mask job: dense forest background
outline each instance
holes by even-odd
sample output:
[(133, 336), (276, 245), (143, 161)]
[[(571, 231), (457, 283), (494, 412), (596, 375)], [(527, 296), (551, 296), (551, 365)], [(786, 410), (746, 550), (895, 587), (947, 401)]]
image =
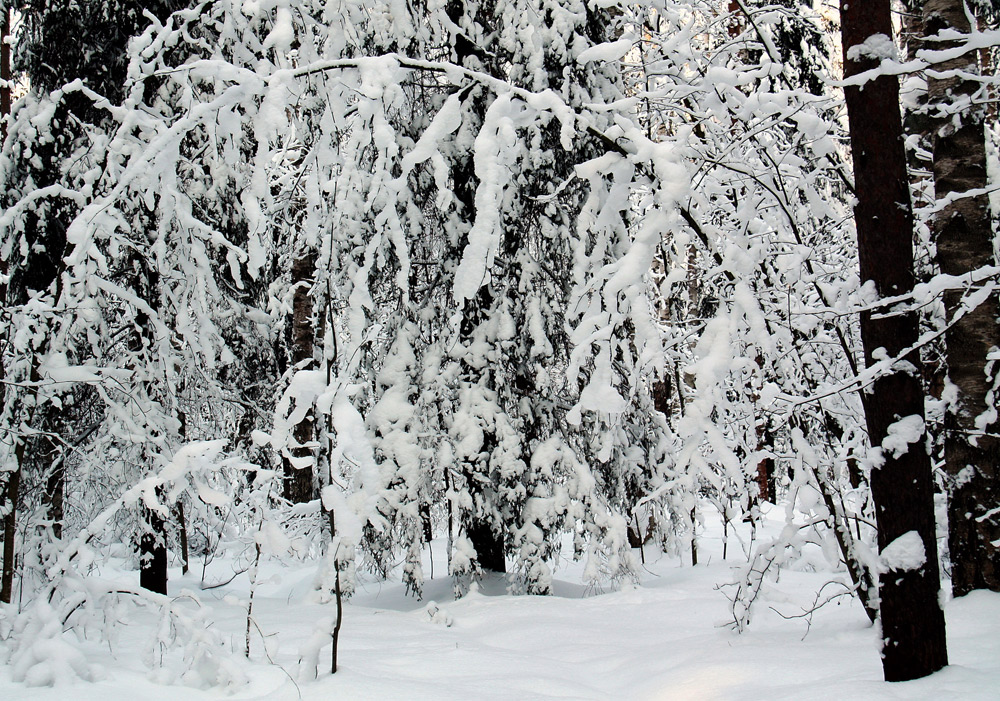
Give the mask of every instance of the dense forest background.
[[(1000, 590), (1000, 487), (997, 396), (998, 325), (996, 5), (945, 0), (868, 1), (842, 10), (798, 0), (507, 0), (204, 0), (24, 0), (3, 4), (3, 145), (0, 154), (0, 278), (3, 403), (0, 436), (3, 537), (0, 637), (23, 679), (46, 660), (44, 644), (81, 630), (110, 641), (127, 605), (153, 607), (169, 622), (163, 646), (198, 646), (197, 665), (224, 655), (168, 593), (168, 573), (230, 554), (252, 582), (263, 559), (316, 563), (315, 593), (339, 612), (331, 626), (334, 672), (342, 609), (360, 577), (399, 578), (416, 598), (426, 587), (424, 551), (442, 537), (454, 595), (463, 596), (491, 573), (502, 574), (510, 593), (551, 594), (555, 566), (570, 550), (592, 592), (634, 581), (651, 552), (682, 555), (694, 566), (707, 512), (722, 520), (724, 545), (747, 555), (726, 588), (733, 628), (746, 630), (774, 580), (819, 547), (833, 571), (813, 606), (853, 596), (883, 632), (886, 680), (918, 678), (947, 664), (939, 583), (961, 596), (978, 589)], [(764, 504), (785, 507), (785, 528), (757, 537)], [(130, 580), (103, 574), (112, 560), (139, 572)], [(251, 587), (245, 653), (250, 652)]]

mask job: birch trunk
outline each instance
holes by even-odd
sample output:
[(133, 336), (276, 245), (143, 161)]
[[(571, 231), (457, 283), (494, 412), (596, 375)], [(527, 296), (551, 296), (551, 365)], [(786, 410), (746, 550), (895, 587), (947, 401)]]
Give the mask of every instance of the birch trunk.
[[(998, 420), (978, 420), (992, 408), (988, 398), (993, 382), (987, 371), (987, 355), (1000, 345), (997, 293), (972, 303), (963, 289), (944, 293), (946, 317), (950, 325), (945, 338), (949, 381), (957, 388), (957, 401), (945, 418), (945, 464), (950, 483), (949, 516), (949, 546), (954, 596), (961, 596), (975, 589), (1000, 589), (1000, 515), (990, 513), (1000, 501), (1000, 445)], [(953, 75), (934, 77), (947, 70), (979, 74), (977, 53), (973, 51), (937, 66), (935, 74), (928, 77), (928, 101), (930, 106), (934, 186), (937, 211), (931, 223), (941, 272), (960, 277), (981, 267), (995, 265), (989, 200), (984, 191), (987, 185), (984, 107), (970, 106), (953, 116), (954, 108), (976, 95), (978, 83)], [(924, 36), (932, 36), (950, 28), (966, 35), (973, 29), (962, 0), (926, 0), (923, 7)], [(932, 42), (927, 48), (947, 48), (955, 42)]]

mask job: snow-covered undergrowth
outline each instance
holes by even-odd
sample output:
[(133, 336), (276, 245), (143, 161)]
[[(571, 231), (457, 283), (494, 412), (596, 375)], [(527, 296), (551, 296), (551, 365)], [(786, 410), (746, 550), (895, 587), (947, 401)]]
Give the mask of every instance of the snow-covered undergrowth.
[[(364, 579), (346, 608), (340, 653), (340, 672), (330, 676), (328, 624), (335, 612), (332, 604), (315, 603), (316, 562), (262, 562), (254, 595), (250, 661), (240, 664), (247, 682), (209, 690), (171, 685), (169, 670), (146, 665), (161, 619), (147, 610), (122, 608), (116, 641), (89, 640), (85, 628), (46, 640), (47, 654), (70, 669), (86, 670), (89, 682), (68, 671), (54, 687), (32, 687), (15, 681), (14, 664), (0, 666), (0, 698), (90, 700), (271, 699), (995, 699), (1000, 688), (1000, 595), (981, 591), (946, 604), (951, 666), (926, 679), (899, 684), (884, 683), (876, 646), (878, 634), (855, 599), (839, 598), (809, 617), (792, 618), (810, 606), (824, 582), (841, 575), (821, 570), (822, 557), (808, 559), (807, 571), (785, 571), (771, 587), (750, 628), (740, 635), (733, 631), (729, 601), (716, 587), (732, 579), (732, 568), (746, 559), (731, 537), (727, 560), (722, 560), (721, 526), (706, 511), (706, 530), (699, 540), (699, 565), (658, 554), (648, 545), (642, 582), (619, 591), (595, 592), (580, 585), (582, 566), (565, 560), (555, 572), (553, 596), (510, 596), (501, 580), (491, 580), (456, 602), (443, 560), (444, 542), (433, 543), (434, 571), (421, 601), (406, 596), (402, 584)], [(245, 644), (250, 583), (243, 573), (224, 586), (201, 591), (201, 568), (195, 564), (188, 576), (171, 569), (170, 595), (181, 602), (184, 590), (196, 591), (204, 609), (200, 617), (238, 661)], [(205, 576), (209, 584), (227, 580), (241, 565), (221, 557), (209, 564)], [(758, 537), (776, 533), (783, 525), (782, 508), (772, 508)], [(17, 652), (3, 639), (0, 654), (8, 662)], [(105, 573), (126, 582), (137, 579), (136, 572)], [(308, 668), (318, 657), (320, 675), (312, 680)], [(431, 573), (431, 559), (425, 550), (425, 572)], [(749, 538), (749, 527), (740, 523), (741, 537)]]

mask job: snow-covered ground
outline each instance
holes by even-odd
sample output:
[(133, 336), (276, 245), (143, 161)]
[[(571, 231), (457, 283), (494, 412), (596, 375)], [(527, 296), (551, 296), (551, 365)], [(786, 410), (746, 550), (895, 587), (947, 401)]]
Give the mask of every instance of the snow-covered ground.
[[(699, 566), (649, 552), (642, 584), (604, 593), (587, 591), (579, 583), (580, 566), (568, 562), (558, 570), (553, 597), (509, 596), (500, 581), (487, 582), (481, 590), (455, 602), (443, 562), (438, 561), (422, 602), (406, 596), (400, 584), (366, 582), (346, 607), (337, 675), (329, 675), (329, 644), (321, 650), (319, 679), (305, 680), (298, 660), (306, 642), (334, 613), (332, 604), (307, 603), (317, 565), (286, 567), (272, 562), (263, 567), (254, 602), (255, 629), (247, 684), (227, 690), (202, 690), (162, 683), (170, 673), (151, 673), (142, 661), (155, 634), (156, 620), (131, 617), (114, 645), (83, 642), (82, 647), (100, 680), (36, 689), (12, 682), (10, 666), (0, 667), (0, 699), (98, 701), (205, 699), (808, 699), (1000, 699), (1000, 595), (981, 591), (946, 604), (950, 667), (924, 680), (892, 684), (882, 682), (875, 632), (856, 601), (828, 604), (810, 620), (782, 618), (802, 611), (830, 572), (784, 572), (777, 587), (787, 600), (761, 604), (751, 629), (740, 635), (728, 628), (728, 600), (715, 586), (728, 581), (741, 558), (740, 546), (731, 543), (729, 561), (722, 561), (719, 533), (711, 522), (701, 542)], [(238, 651), (245, 640), (247, 580), (244, 574), (225, 587), (198, 593), (211, 610), (213, 624)], [(171, 594), (200, 587), (200, 572), (183, 577), (171, 570)], [(217, 562), (209, 568), (209, 579), (226, 577), (233, 563)], [(443, 544), (436, 543), (435, 555), (443, 553)]]

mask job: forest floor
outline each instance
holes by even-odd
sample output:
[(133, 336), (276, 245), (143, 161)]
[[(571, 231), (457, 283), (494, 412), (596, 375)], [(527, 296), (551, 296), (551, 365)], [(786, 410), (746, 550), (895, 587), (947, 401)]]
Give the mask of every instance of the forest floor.
[[(811, 604), (818, 589), (835, 575), (822, 571), (784, 572), (744, 634), (732, 631), (728, 598), (717, 586), (731, 580), (733, 567), (745, 561), (740, 544), (731, 539), (728, 560), (722, 561), (721, 528), (708, 519), (697, 566), (647, 550), (644, 576), (641, 584), (600, 594), (579, 585), (582, 566), (568, 561), (557, 570), (553, 596), (507, 596), (503, 581), (488, 582), (482, 589), (455, 602), (444, 562), (438, 558), (421, 602), (405, 595), (402, 584), (366, 582), (345, 607), (338, 674), (329, 675), (329, 644), (320, 650), (320, 677), (305, 681), (299, 661), (306, 643), (333, 614), (333, 604), (308, 603), (317, 564), (283, 565), (274, 561), (263, 566), (255, 596), (251, 660), (242, 664), (246, 684), (206, 691), (171, 684), (170, 660), (153, 673), (142, 662), (156, 628), (155, 618), (130, 617), (113, 645), (84, 642), (81, 647), (98, 680), (35, 688), (13, 683), (10, 666), (0, 666), (0, 700), (151, 701), (186, 699), (676, 699), (711, 700), (842, 699), (1000, 699), (1000, 594), (977, 592), (946, 604), (950, 666), (926, 679), (892, 685), (881, 681), (876, 628), (869, 624), (858, 602), (844, 598), (820, 608), (811, 618), (787, 619)], [(247, 580), (243, 574), (224, 587), (198, 592), (217, 628), (237, 651), (245, 644)], [(200, 567), (186, 576), (171, 570), (170, 594), (201, 589)], [(214, 582), (232, 575), (232, 560), (211, 563), (206, 577)], [(764, 535), (781, 527), (781, 509), (771, 509)], [(435, 542), (434, 554), (444, 554), (444, 543)], [(813, 562), (823, 562), (817, 548)]]

